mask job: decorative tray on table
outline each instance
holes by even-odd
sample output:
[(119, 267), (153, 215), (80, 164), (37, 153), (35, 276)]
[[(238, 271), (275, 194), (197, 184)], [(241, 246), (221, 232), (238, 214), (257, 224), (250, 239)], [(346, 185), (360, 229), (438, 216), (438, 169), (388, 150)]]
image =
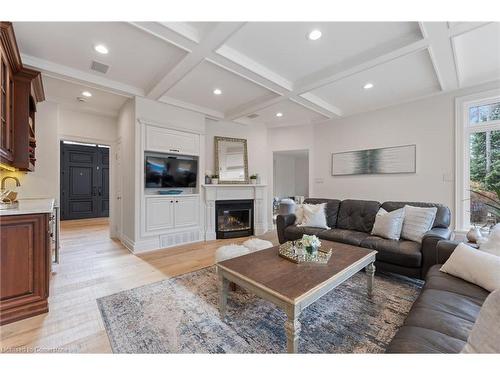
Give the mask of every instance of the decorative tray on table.
[(292, 262), (297, 263), (308, 263), (323, 264), (327, 264), (332, 254), (332, 249), (327, 249), (320, 247), (314, 254), (310, 254), (304, 249), (302, 249), (293, 242), (289, 241), (284, 243), (279, 246), (279, 256), (284, 258)]

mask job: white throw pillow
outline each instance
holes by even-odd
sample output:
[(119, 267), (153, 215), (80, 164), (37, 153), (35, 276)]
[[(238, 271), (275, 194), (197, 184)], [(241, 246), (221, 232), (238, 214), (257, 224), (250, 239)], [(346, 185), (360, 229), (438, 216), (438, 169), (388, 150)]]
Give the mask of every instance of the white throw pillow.
[(495, 255), (500, 256), (500, 222), (492, 228), (488, 237), (478, 241), (479, 249), (488, 253)]
[(421, 243), (424, 233), (431, 229), (437, 212), (437, 207), (417, 207), (405, 205), (404, 210), (404, 220), (401, 234), (401, 238)]
[(477, 285), (491, 292), (492, 291), (500, 288), (500, 257), (475, 249), (461, 242), (453, 252), (449, 258), (441, 268), (441, 271)]
[(299, 205), (297, 205), (296, 208), (295, 213), (296, 219), (294, 224), (297, 225), (298, 225), (302, 224), (303, 218), (303, 204)]
[(404, 218), (404, 208), (399, 209), (389, 212), (382, 208), (380, 208), (375, 218), (375, 222), (371, 232), (372, 235), (378, 236), (389, 239), (396, 240), (400, 239)]
[(314, 227), (326, 229), (331, 229), (327, 226), (325, 210), (326, 202), (321, 204), (313, 205), (303, 205), (303, 219), (302, 223), (298, 226), (310, 227)]
[(496, 290), (488, 296), (482, 306), (477, 319), (470, 333), (466, 344), (461, 353), (500, 353), (500, 326), (498, 319), (500, 316), (500, 290)]

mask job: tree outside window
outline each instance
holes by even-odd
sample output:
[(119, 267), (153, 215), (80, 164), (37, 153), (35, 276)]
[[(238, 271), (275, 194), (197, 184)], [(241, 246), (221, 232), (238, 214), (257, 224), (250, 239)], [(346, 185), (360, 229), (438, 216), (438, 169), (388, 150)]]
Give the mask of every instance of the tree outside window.
[[(469, 139), (470, 153), (469, 165), (470, 185), (470, 220), (471, 224), (480, 226), (489, 227), (500, 221), (500, 210), (495, 208), (500, 198), (500, 130), (486, 130), (486, 131), (471, 132)], [(473, 128), (475, 124), (483, 124), (488, 122), (500, 120), (500, 103), (496, 103), (487, 105), (472, 107), (469, 110), (469, 123)]]

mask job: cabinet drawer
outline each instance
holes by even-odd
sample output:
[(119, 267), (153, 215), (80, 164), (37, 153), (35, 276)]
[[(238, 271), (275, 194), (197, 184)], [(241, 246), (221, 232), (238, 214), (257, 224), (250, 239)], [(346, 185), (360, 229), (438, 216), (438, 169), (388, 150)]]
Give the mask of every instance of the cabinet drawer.
[(175, 153), (193, 155), (199, 155), (199, 135), (190, 133), (167, 129), (155, 126), (148, 125), (146, 126), (145, 149), (147, 151), (153, 151), (167, 153)]

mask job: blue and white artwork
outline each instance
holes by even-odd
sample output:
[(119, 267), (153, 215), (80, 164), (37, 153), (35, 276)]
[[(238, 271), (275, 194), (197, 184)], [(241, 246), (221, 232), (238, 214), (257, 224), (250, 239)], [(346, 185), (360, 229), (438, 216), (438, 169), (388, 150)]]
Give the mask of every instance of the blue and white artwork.
[(416, 145), (408, 145), (404, 146), (400, 146), (384, 148), (353, 151), (332, 154), (332, 176), (369, 174), (385, 174), (412, 173), (416, 173)]

